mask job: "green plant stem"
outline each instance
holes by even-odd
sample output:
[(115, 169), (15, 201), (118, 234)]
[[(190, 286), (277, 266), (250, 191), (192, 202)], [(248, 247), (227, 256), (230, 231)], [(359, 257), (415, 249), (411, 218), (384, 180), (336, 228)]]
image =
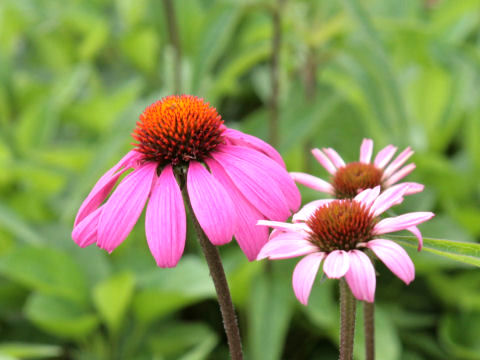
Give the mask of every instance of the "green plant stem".
[(233, 304), (224, 270), (218, 250), (209, 240), (200, 225), (191, 206), (186, 186), (182, 186), (182, 195), (186, 204), (191, 217), (203, 252), (205, 256), (216, 291), (217, 297), (221, 312), (226, 335), (232, 360), (242, 360), (243, 358), (240, 333)]
[(340, 360), (352, 360), (353, 356), (354, 335), (355, 327), (356, 301), (351, 292), (344, 278), (340, 279), (340, 315), (341, 319), (340, 340)]
[(363, 302), (364, 310), (364, 324), (365, 340), (366, 360), (374, 360), (375, 356), (374, 347), (375, 347), (374, 340), (374, 303)]
[(181, 51), (180, 40), (176, 18), (175, 13), (174, 5), (172, 0), (163, 0), (165, 10), (165, 14), (168, 30), (169, 42), (172, 47), (174, 51), (174, 72), (174, 93), (178, 95), (181, 90)]

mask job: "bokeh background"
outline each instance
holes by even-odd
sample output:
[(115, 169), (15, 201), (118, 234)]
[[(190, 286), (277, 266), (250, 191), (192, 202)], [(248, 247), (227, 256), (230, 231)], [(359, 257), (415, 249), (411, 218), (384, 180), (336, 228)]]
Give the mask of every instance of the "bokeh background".
[[(143, 217), (127, 240), (110, 255), (94, 246), (81, 250), (70, 238), (75, 212), (97, 179), (130, 148), (132, 128), (145, 105), (171, 93), (188, 93), (203, 97), (219, 110), (228, 125), (270, 141), (284, 155), (289, 171), (306, 171), (327, 178), (327, 174), (309, 153), (312, 147), (333, 147), (349, 161), (357, 160), (362, 137), (374, 138), (376, 151), (388, 144), (414, 147), (417, 169), (408, 179), (426, 184), (425, 192), (409, 197), (396, 211), (435, 211), (437, 218), (420, 227), (425, 236), (473, 242), (480, 240), (480, 1), (476, 0), (270, 0), (171, 0), (1, 0), (0, 5), (0, 358), (4, 360), (38, 358), (99, 360), (108, 359), (228, 359), (227, 347), (209, 273), (191, 231), (185, 255), (175, 269), (157, 269), (145, 241)], [(383, 360), (480, 359), (480, 276), (477, 269), (449, 259), (409, 250), (416, 265), (417, 278), (408, 288), (377, 262), (377, 358)], [(242, 332), (247, 360), (302, 359), (336, 359), (338, 338), (337, 282), (318, 278), (308, 308), (298, 304), (291, 288), (291, 274), (295, 261), (276, 261), (266, 270), (265, 263), (249, 263), (234, 242), (221, 248)], [(363, 359), (360, 308), (356, 359)], [(302, 187), (304, 203), (321, 195)]]

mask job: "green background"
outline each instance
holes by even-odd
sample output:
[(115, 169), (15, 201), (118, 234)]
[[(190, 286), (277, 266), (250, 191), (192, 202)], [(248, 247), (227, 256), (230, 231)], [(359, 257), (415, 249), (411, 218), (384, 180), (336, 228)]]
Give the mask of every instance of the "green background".
[[(177, 62), (175, 48), (170, 45), (164, 3), (158, 0), (1, 0), (0, 5), (0, 359), (56, 358), (61, 359), (228, 359), (227, 347), (209, 273), (192, 232), (188, 235), (186, 252), (176, 269), (158, 269), (146, 245), (143, 216), (128, 239), (110, 255), (94, 246), (81, 250), (70, 238), (75, 212), (98, 178), (132, 147), (130, 134), (144, 106), (176, 90), (203, 97), (219, 110), (228, 125), (273, 142), (284, 157), (289, 171), (306, 171), (327, 179), (326, 173), (308, 152), (314, 147), (334, 147), (347, 161), (356, 161), (363, 136), (375, 139), (375, 152), (391, 142), (401, 149), (412, 145), (417, 169), (408, 179), (426, 184), (425, 192), (410, 197), (394, 211), (435, 211), (437, 217), (420, 227), (425, 236), (472, 242), (480, 239), (480, 0), (391, 0), (239, 1), (174, 0), (181, 59)], [(377, 262), (377, 358), (383, 360), (480, 359), (480, 276), (475, 268), (443, 257), (408, 249), (416, 265), (416, 280), (408, 287)], [(264, 262), (249, 263), (234, 242), (220, 248), (238, 312), (246, 359), (337, 359), (338, 333), (337, 281), (317, 279), (308, 308), (298, 303), (291, 288), (291, 273), (296, 260), (274, 261), (266, 272)], [(271, 88), (271, 67), (274, 14), (279, 14), (282, 34), (277, 78), (279, 82), (277, 138), (269, 131)], [(356, 345), (356, 359), (362, 359), (361, 305)], [(322, 195), (302, 187), (304, 203)], [(175, 84), (176, 67), (180, 70), (181, 84)]]

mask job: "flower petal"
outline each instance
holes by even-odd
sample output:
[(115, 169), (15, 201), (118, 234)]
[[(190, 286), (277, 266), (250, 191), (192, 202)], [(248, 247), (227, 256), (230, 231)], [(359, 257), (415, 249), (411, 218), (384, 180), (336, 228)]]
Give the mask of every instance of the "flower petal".
[(424, 185), (419, 183), (411, 182), (405, 182), (401, 184), (405, 184), (408, 185), (408, 189), (406, 191), (404, 195), (410, 195), (422, 192), (424, 189)]
[(384, 239), (375, 239), (367, 242), (366, 246), (371, 249), (384, 264), (398, 277), (408, 285), (415, 278), (415, 270), (414, 265), (408, 254), (401, 246), (392, 241)]
[(98, 229), (98, 238), (97, 245), (102, 248), (110, 252), (114, 250), (128, 235), (138, 219), (142, 211), (152, 186), (156, 170), (157, 164), (153, 163), (146, 163), (124, 178), (105, 204), (99, 220)]
[(234, 129), (227, 128), (223, 134), (235, 145), (239, 145), (248, 146), (258, 151), (260, 151), (271, 158), (284, 168), (286, 168), (285, 164), (281, 156), (277, 151), (277, 150), (267, 143), (260, 139), (256, 137), (242, 132)]
[(158, 266), (164, 268), (170, 268), (176, 266), (183, 253), (185, 244), (186, 234), (186, 213), (180, 188), (175, 178), (171, 165), (167, 165), (162, 171), (160, 176), (153, 187), (148, 205), (147, 206), (145, 221), (145, 226), (147, 241), (151, 252), (155, 259)]
[(335, 174), (337, 169), (336, 168), (331, 161), (320, 149), (316, 148), (311, 151), (314, 156), (319, 162), (329, 173), (333, 175)]
[(317, 191), (324, 192), (330, 194), (334, 194), (334, 189), (331, 184), (317, 177), (313, 176), (309, 174), (297, 172), (290, 172), (290, 175), (295, 182), (299, 183)]
[(392, 161), (387, 167), (384, 172), (382, 179), (387, 179), (399, 168), (412, 156), (414, 152), (412, 151), (410, 147), (407, 147), (404, 151), (397, 156), (397, 158)]
[(423, 239), (422, 235), (420, 231), (416, 226), (413, 226), (406, 229), (406, 230), (410, 232), (417, 237), (418, 241), (418, 246), (417, 250), (420, 251), (422, 250), (423, 246)]
[(297, 236), (291, 232), (286, 235), (291, 239), (289, 240), (285, 239), (285, 235), (281, 241), (280, 237), (276, 237), (274, 241), (268, 241), (262, 248), (257, 257), (257, 261), (265, 258), (274, 259), (284, 259), (296, 257), (306, 255), (311, 253), (318, 252), (318, 248), (309, 241), (307, 240), (301, 239), (301, 236)]
[(375, 200), (379, 195), (381, 188), (380, 186), (377, 186), (372, 189), (366, 189), (362, 191), (358, 194), (356, 196), (354, 199), (355, 201), (363, 203), (367, 209), (368, 208), (371, 207)]
[(426, 221), (434, 217), (434, 213), (430, 212), (413, 212), (398, 216), (384, 219), (375, 225), (373, 232), (376, 236), (377, 235), (404, 230), (417, 225)]
[(346, 165), (344, 161), (341, 157), (334, 149), (330, 148), (322, 148), (323, 151), (331, 161), (337, 169)]
[(316, 200), (309, 203), (303, 206), (301, 210), (293, 215), (292, 222), (294, 223), (307, 221), (317, 209), (335, 200), (331, 199), (322, 199), (320, 200)]
[(376, 282), (376, 277), (374, 268), (368, 256), (361, 251), (357, 250), (352, 250), (348, 252), (350, 259), (350, 267), (345, 276), (345, 278), (353, 294), (358, 300), (370, 302), (374, 301)]
[(383, 169), (388, 163), (392, 158), (397, 150), (397, 147), (396, 147), (392, 145), (388, 145), (380, 151), (378, 153), (376, 157), (375, 156), (374, 165), (378, 168)]
[(319, 253), (313, 253), (309, 255), (304, 258), (297, 264), (293, 273), (292, 281), (294, 292), (297, 298), (303, 305), (307, 305), (308, 301), (314, 281), (318, 272), (321, 262), (325, 256), (325, 254), (321, 252)]
[(235, 227), (236, 221), (236, 215), (234, 206), (226, 190), (215, 177), (208, 172), (198, 161), (190, 161), (187, 177), (187, 188), (192, 208), (200, 225), (210, 241), (215, 245), (222, 245), (231, 241)]
[(350, 259), (349, 255), (346, 251), (340, 250), (335, 250), (328, 254), (324, 262), (323, 269), (324, 273), (330, 278), (338, 279), (344, 276), (348, 270), (350, 265)]
[(410, 163), (398, 171), (392, 174), (390, 178), (385, 182), (385, 186), (390, 186), (396, 183), (405, 177), (413, 171), (416, 167), (415, 163)]
[(363, 141), (360, 148), (360, 162), (369, 164), (370, 162), (373, 150), (373, 140), (369, 139), (363, 139)]
[(406, 190), (408, 189), (408, 185), (403, 184), (399, 184), (399, 185), (389, 188), (377, 197), (372, 206), (371, 210), (374, 216), (378, 216), (393, 206), (401, 203)]
[(267, 226), (272, 228), (277, 229), (284, 231), (289, 231), (306, 232), (310, 230), (310, 229), (306, 224), (302, 223), (288, 223), (275, 221), (263, 220), (257, 220), (257, 225), (263, 226)]
[(98, 223), (100, 215), (103, 209), (103, 206), (101, 206), (92, 212), (75, 226), (72, 232), (72, 238), (76, 244), (83, 248), (89, 246), (97, 241), (97, 237)]

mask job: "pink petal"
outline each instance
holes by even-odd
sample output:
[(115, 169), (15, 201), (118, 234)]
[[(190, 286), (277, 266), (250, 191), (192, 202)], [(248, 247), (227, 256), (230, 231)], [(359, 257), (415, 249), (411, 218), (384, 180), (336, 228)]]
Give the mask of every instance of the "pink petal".
[(275, 181), (285, 197), (289, 206), (292, 211), (297, 211), (301, 203), (301, 198), (300, 193), (295, 183), (286, 170), (268, 157), (257, 151), (245, 147), (226, 145), (218, 146), (218, 150), (234, 156), (242, 160), (251, 165), (262, 169), (269, 174), (271, 178)]
[(376, 277), (374, 268), (368, 256), (361, 251), (357, 250), (352, 250), (348, 252), (350, 259), (350, 267), (345, 276), (345, 278), (353, 294), (358, 300), (370, 302), (374, 301), (376, 282)]
[(377, 168), (383, 169), (388, 163), (390, 161), (397, 150), (397, 148), (392, 145), (389, 145), (385, 147), (385, 148), (378, 152), (377, 156), (375, 157), (374, 164)]
[(267, 226), (272, 228), (281, 230), (286, 231), (295, 231), (305, 233), (303, 232), (308, 232), (310, 229), (306, 224), (302, 223), (289, 223), (273, 221), (265, 220), (258, 220), (257, 225), (263, 226)]
[(334, 194), (334, 189), (331, 184), (317, 177), (313, 176), (309, 174), (297, 172), (291, 172), (290, 175), (294, 181), (301, 184), (318, 191), (323, 192), (330, 194)]
[(415, 273), (414, 264), (405, 250), (399, 245), (392, 241), (384, 239), (376, 239), (368, 242), (366, 246), (371, 249), (384, 264), (398, 277), (408, 285), (415, 278)]
[(275, 241), (268, 241), (263, 247), (260, 251), (257, 257), (257, 261), (265, 258), (274, 259), (284, 259), (296, 257), (306, 255), (311, 253), (318, 252), (318, 248), (309, 241), (308, 240), (304, 240), (299, 236), (295, 236), (295, 233), (288, 233), (288, 241), (285, 236), (281, 240), (277, 236)]
[(89, 194), (80, 207), (74, 222), (74, 227), (87, 216), (101, 205), (115, 185), (119, 177), (127, 170), (133, 166), (134, 162), (140, 158), (141, 154), (133, 150), (125, 155), (118, 163), (104, 174), (97, 182)]
[(293, 273), (292, 281), (294, 292), (297, 298), (303, 305), (307, 305), (308, 301), (314, 281), (318, 272), (320, 264), (325, 255), (326, 254), (319, 252), (321, 253), (313, 253), (309, 255), (304, 258), (297, 264)]
[(344, 161), (341, 157), (334, 149), (330, 148), (323, 148), (324, 153), (325, 153), (337, 169), (338, 168), (343, 167), (346, 165)]
[(415, 163), (410, 163), (398, 171), (392, 174), (390, 178), (384, 183), (387, 187), (392, 185), (394, 184), (405, 177), (413, 171), (416, 167)]
[(147, 241), (151, 252), (155, 259), (158, 266), (164, 268), (170, 268), (176, 266), (183, 253), (185, 244), (186, 234), (186, 215), (182, 196), (180, 188), (175, 178), (171, 165), (167, 165), (162, 171), (160, 176), (153, 187), (146, 212), (145, 225)]
[(373, 150), (373, 140), (369, 139), (363, 139), (363, 141), (360, 148), (360, 162), (369, 164), (370, 162)]
[(403, 184), (408, 185), (408, 189), (406, 191), (404, 195), (410, 195), (422, 192), (424, 189), (424, 185), (422, 184), (417, 183), (413, 182), (405, 182), (401, 184)]
[(260, 250), (268, 240), (268, 228), (257, 226), (257, 220), (263, 218), (263, 215), (254, 207), (247, 200), (238, 190), (219, 163), (212, 159), (207, 159), (206, 162), (211, 171), (213, 176), (220, 182), (225, 189), (227, 189), (235, 207), (237, 218), (234, 233), (236, 239), (240, 247), (250, 261), (255, 260)]
[(338, 279), (344, 276), (348, 270), (350, 265), (350, 259), (349, 255), (346, 251), (340, 250), (335, 250), (328, 254), (324, 262), (323, 269), (324, 273), (330, 278)]
[(393, 206), (398, 204), (402, 202), (404, 194), (408, 187), (408, 185), (400, 184), (397, 186), (389, 188), (382, 193), (378, 197), (374, 202), (371, 208), (372, 213), (373, 212), (374, 216), (378, 216)]
[(406, 229), (406, 230), (410, 232), (415, 236), (417, 237), (418, 241), (418, 246), (417, 250), (420, 251), (422, 250), (423, 246), (423, 239), (422, 235), (420, 231), (416, 226), (413, 226)]
[(284, 168), (286, 168), (285, 164), (281, 156), (277, 151), (277, 150), (267, 143), (262, 140), (258, 138), (234, 129), (227, 128), (223, 134), (235, 145), (248, 146), (254, 149), (263, 153), (271, 158)]
[(98, 229), (98, 238), (97, 245), (102, 248), (110, 252), (114, 250), (128, 235), (140, 216), (151, 189), (157, 166), (155, 163), (146, 163), (124, 178), (105, 204), (99, 220)]
[(103, 209), (103, 205), (91, 213), (86, 217), (79, 223), (75, 225), (72, 233), (72, 237), (74, 241), (78, 245), (83, 248), (88, 246), (96, 242), (97, 240), (98, 221), (101, 213)]
[(234, 206), (226, 190), (215, 177), (210, 174), (199, 162), (190, 161), (187, 177), (187, 188), (192, 208), (200, 225), (211, 242), (215, 245), (222, 245), (231, 241), (237, 220)]
[(384, 219), (375, 225), (373, 232), (376, 236), (377, 235), (404, 230), (417, 225), (430, 219), (435, 215), (431, 212), (414, 212), (394, 217)]
[(398, 155), (396, 159), (391, 162), (385, 170), (382, 179), (387, 179), (399, 168), (412, 156), (414, 152), (412, 151), (410, 147), (407, 147), (403, 152)]
[(316, 148), (311, 151), (314, 156), (319, 162), (330, 174), (334, 175), (336, 172), (336, 168), (331, 161), (320, 149)]
[(211, 154), (216, 161), (218, 161), (242, 195), (259, 211), (267, 218), (282, 221), (286, 219), (290, 216), (289, 208), (284, 195), (277, 184), (265, 170), (253, 164), (244, 161), (239, 158), (223, 152), (212, 152)]
[(335, 200), (331, 199), (323, 199), (321, 200), (316, 200), (311, 202), (304, 205), (300, 211), (293, 215), (292, 222), (296, 223), (299, 222), (304, 222), (308, 220), (313, 214), (317, 209)]
[(377, 198), (379, 195), (381, 186), (377, 186), (372, 189), (366, 189), (362, 191), (359, 194), (358, 193), (354, 199), (355, 201), (363, 203), (367, 209), (368, 208), (371, 207), (373, 203)]

